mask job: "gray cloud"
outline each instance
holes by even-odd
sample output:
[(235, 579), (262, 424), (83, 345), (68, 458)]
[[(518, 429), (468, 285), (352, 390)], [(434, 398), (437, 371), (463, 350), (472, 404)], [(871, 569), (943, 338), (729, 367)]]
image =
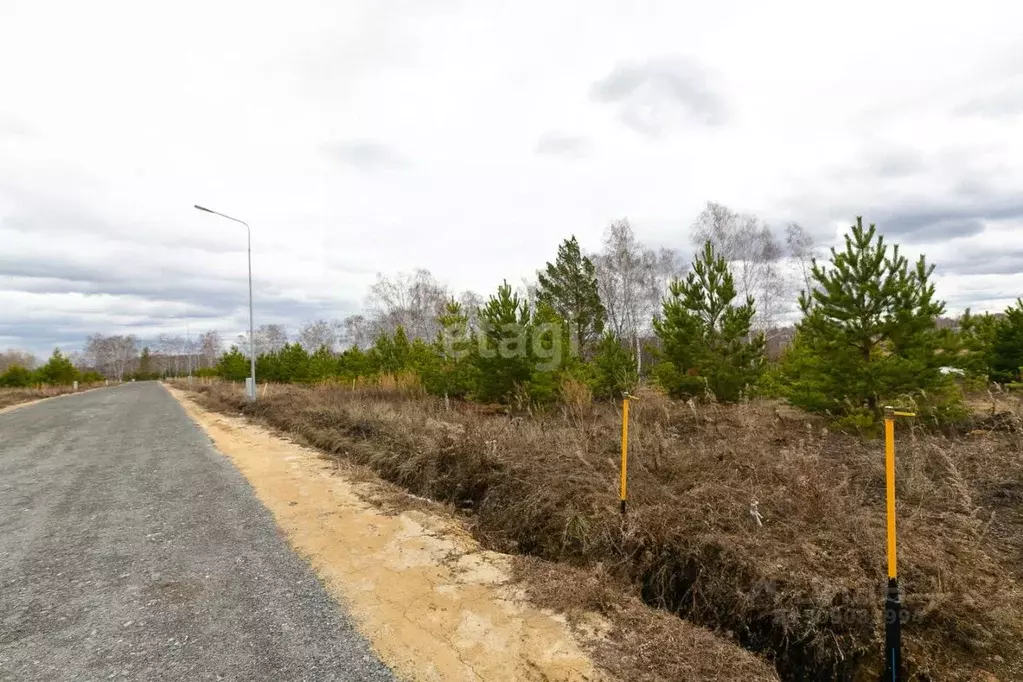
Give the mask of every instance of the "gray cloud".
[(995, 275), (1010, 275), (1023, 273), (1023, 248), (984, 244), (967, 244), (955, 249), (951, 254), (941, 259), (940, 267), (943, 273), (970, 275), (988, 274)]
[[(183, 335), (190, 326), (193, 335), (211, 329), (219, 329), (228, 343), (233, 342), (233, 336), (248, 325), (245, 291), (233, 296), (222, 294), (203, 308), (196, 306), (194, 301), (156, 301), (144, 295), (86, 296), (84, 300), (87, 305), (92, 298), (99, 302), (88, 311), (60, 309), (51, 304), (27, 317), (16, 314), (10, 317), (0, 315), (0, 347), (12, 346), (25, 349), (40, 356), (48, 354), (53, 347), (82, 348), (87, 336), (97, 333), (110, 334), (135, 334), (143, 342), (152, 343), (160, 333)], [(285, 325), (290, 333), (295, 334), (304, 320), (342, 318), (359, 310), (361, 306), (354, 301), (299, 300), (267, 291), (257, 292), (254, 303), (255, 325), (273, 323)], [(167, 305), (175, 302), (189, 304), (184, 308)], [(168, 298), (177, 296), (178, 292), (168, 292)]]
[(1002, 221), (1023, 221), (1023, 200), (1015, 197), (1001, 198), (985, 197), (976, 201), (952, 202), (923, 205), (909, 205), (876, 211), (870, 222), (876, 222), (884, 234), (911, 242), (931, 243), (954, 238), (973, 236), (982, 233), (987, 222)]
[(617, 105), (621, 120), (639, 133), (656, 138), (670, 128), (690, 123), (714, 126), (723, 124), (726, 119), (726, 107), (720, 95), (711, 87), (707, 73), (695, 63), (682, 58), (662, 58), (640, 63), (620, 63), (609, 74), (592, 85), (590, 95), (595, 102)]
[(324, 146), (324, 152), (333, 159), (345, 165), (351, 166), (362, 171), (371, 171), (401, 168), (406, 165), (405, 161), (390, 148), (383, 144), (369, 140), (351, 140), (332, 143)]
[(538, 139), (535, 152), (542, 155), (557, 156), (568, 158), (579, 158), (586, 155), (590, 146), (589, 142), (585, 137), (574, 135), (548, 132), (541, 135)]
[(896, 178), (914, 175), (924, 171), (926, 167), (923, 156), (919, 151), (910, 149), (889, 150), (879, 154), (869, 160), (869, 169), (881, 178)]
[(1023, 113), (1023, 78), (1003, 81), (997, 91), (969, 99), (955, 108), (954, 113), (961, 116), (999, 117), (1008, 116), (1013, 116)]
[(913, 209), (897, 209), (891, 212), (880, 211), (870, 220), (877, 223), (887, 237), (912, 242), (932, 242), (977, 235), (985, 230), (984, 223), (979, 218), (951, 216), (947, 211), (928, 209), (917, 212)]

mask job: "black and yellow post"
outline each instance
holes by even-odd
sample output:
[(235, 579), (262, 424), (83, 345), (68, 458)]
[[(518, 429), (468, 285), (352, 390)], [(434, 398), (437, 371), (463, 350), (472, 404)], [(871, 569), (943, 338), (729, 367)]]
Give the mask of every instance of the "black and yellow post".
[(622, 419), (621, 456), (620, 479), (620, 508), (623, 515), (626, 513), (627, 503), (627, 476), (628, 442), (629, 404), (631, 397), (627, 392), (623, 398)]
[(895, 411), (893, 407), (885, 407), (884, 414), (886, 460), (887, 537), (888, 582), (885, 604), (885, 632), (886, 662), (884, 676), (882, 682), (902, 682), (901, 648), (901, 604), (897, 568), (896, 523), (894, 426), (895, 418), (900, 416), (913, 417), (913, 413)]

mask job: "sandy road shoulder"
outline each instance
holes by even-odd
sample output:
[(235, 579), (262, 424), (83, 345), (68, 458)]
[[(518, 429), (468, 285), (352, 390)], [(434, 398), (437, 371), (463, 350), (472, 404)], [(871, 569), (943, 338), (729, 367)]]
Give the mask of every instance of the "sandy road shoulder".
[(409, 510), (391, 514), (373, 503), (369, 485), (350, 480), (314, 451), (285, 440), (245, 420), (207, 412), (178, 390), (169, 389), (224, 455), (229, 457), (250, 482), (260, 500), (270, 509), (294, 550), (307, 559), (334, 598), (347, 606), (381, 659), (401, 677), (416, 680), (608, 680), (586, 656), (563, 617), (531, 606), (510, 583), (510, 557), (485, 550), (444, 511)]

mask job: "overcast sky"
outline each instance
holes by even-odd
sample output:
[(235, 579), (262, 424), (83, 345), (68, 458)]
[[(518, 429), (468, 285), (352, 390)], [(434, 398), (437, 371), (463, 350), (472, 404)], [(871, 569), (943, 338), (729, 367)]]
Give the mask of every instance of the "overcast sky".
[(925, 252), (937, 266), (938, 286), (951, 311), (1001, 309), (1023, 291), (1023, 3), (681, 1), (677, 0), (377, 0), (274, 3), (0, 0), (0, 348), (79, 348), (88, 333), (134, 333), (142, 337), (218, 328), (230, 339), (248, 325), (244, 227), (192, 209), (196, 202), (251, 222), (257, 324), (343, 316), (359, 310), (375, 274), (425, 267), (453, 289), (491, 293), (504, 277), (516, 283), (555, 256), (558, 242), (574, 232), (586, 249), (596, 250), (608, 222), (627, 216), (644, 242), (688, 250), (688, 227), (708, 199), (755, 213), (777, 227), (796, 220), (829, 245), (858, 213), (911, 253)]

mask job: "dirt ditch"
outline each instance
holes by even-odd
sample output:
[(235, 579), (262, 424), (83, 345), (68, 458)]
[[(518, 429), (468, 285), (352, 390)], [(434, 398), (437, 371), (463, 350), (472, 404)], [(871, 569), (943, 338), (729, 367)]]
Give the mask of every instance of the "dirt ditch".
[[(458, 520), (442, 507), (383, 484), (369, 470), (322, 458), (322, 454), (283, 439), (245, 419), (205, 411), (189, 399), (187, 393), (171, 389), (195, 421), (207, 432), (216, 447), (236, 464), (271, 511), (294, 549), (307, 559), (334, 597), (349, 606), (363, 633), (381, 657), (401, 678), (417, 680), (662, 680), (675, 679), (775, 681), (769, 665), (710, 632), (673, 619), (666, 622), (635, 599), (624, 598), (609, 576), (535, 563), (482, 548)], [(596, 613), (611, 606), (612, 619)]]

